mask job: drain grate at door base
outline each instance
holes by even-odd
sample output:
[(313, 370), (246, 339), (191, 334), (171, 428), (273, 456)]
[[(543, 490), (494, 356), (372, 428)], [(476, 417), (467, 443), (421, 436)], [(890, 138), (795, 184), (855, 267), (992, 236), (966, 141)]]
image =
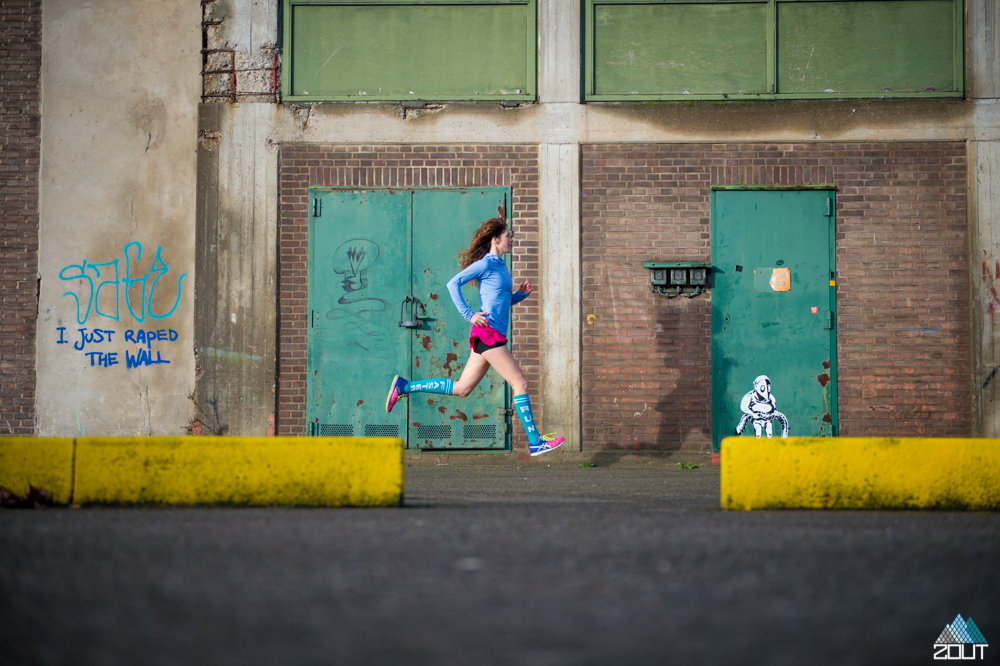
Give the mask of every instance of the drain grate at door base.
[(354, 424), (319, 424), (319, 435), (322, 436), (349, 437), (354, 437)]
[(399, 425), (375, 424), (365, 424), (365, 437), (399, 437)]
[(452, 430), (450, 425), (422, 425), (417, 427), (417, 437), (420, 439), (450, 439), (452, 435)]
[(475, 425), (465, 425), (463, 428), (463, 435), (465, 439), (496, 439), (497, 427), (495, 424), (489, 425), (477, 424)]

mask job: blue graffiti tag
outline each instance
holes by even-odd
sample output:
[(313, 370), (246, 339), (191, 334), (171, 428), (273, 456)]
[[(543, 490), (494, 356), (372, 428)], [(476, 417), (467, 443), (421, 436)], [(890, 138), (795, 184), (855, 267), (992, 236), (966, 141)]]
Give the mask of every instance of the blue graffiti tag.
[[(82, 327), (77, 330), (78, 338), (75, 342), (66, 338), (66, 327), (55, 327), (59, 337), (55, 344), (71, 344), (73, 349), (87, 357), (91, 367), (109, 367), (120, 364), (118, 351), (108, 351), (107, 346), (114, 346), (115, 337), (119, 332), (114, 330)], [(142, 367), (161, 364), (171, 364), (170, 360), (163, 358), (160, 351), (152, 349), (153, 343), (165, 342), (172, 343), (179, 340), (180, 334), (174, 329), (145, 330), (141, 329), (126, 329), (119, 340), (139, 346), (133, 350), (124, 349), (125, 365), (128, 370)], [(88, 347), (97, 345), (103, 347), (103, 351), (89, 351)]]
[[(177, 294), (173, 305), (169, 311), (163, 314), (155, 314), (151, 308), (155, 291), (161, 278), (169, 272), (169, 267), (161, 256), (163, 246), (158, 246), (150, 269), (143, 275), (133, 277), (134, 266), (140, 261), (142, 254), (142, 244), (134, 240), (123, 247), (125, 262), (125, 276), (121, 277), (119, 271), (119, 259), (101, 263), (90, 263), (85, 259), (79, 264), (66, 265), (58, 274), (62, 281), (86, 280), (86, 308), (78, 294), (71, 291), (64, 292), (63, 296), (72, 296), (76, 302), (78, 324), (87, 323), (92, 311), (98, 315), (116, 321), (120, 321), (120, 299), (123, 291), (127, 309), (137, 323), (143, 323), (147, 317), (159, 320), (171, 316), (178, 307), (182, 294), (182, 281), (187, 274), (181, 274), (177, 281)], [(113, 315), (100, 310), (101, 289), (114, 287), (115, 311)], [(138, 314), (134, 310), (130, 291), (137, 286), (141, 286), (141, 301)], [(134, 258), (129, 251), (134, 247)], [(95, 285), (95, 280), (104, 279)]]

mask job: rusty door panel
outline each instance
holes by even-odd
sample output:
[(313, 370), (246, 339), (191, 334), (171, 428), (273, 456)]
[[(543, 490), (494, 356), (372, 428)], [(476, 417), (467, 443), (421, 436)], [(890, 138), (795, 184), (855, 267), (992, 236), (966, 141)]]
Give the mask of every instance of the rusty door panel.
[[(509, 188), (478, 188), (457, 190), (416, 190), (413, 199), (413, 295), (425, 306), (418, 316), (421, 326), (411, 332), (412, 363), (410, 374), (413, 379), (443, 377), (458, 381), (470, 353), (468, 339), (470, 324), (463, 319), (451, 301), (445, 284), (459, 269), (457, 253), (466, 248), (480, 222), (496, 215), (498, 201), (510, 196)], [(410, 445), (428, 449), (501, 449), (507, 446), (506, 420), (507, 394), (505, 381), (491, 369), (470, 396), (463, 398), (430, 394), (414, 394), (410, 399)], [(468, 284), (462, 290), (467, 302), (474, 311), (478, 305), (478, 294), (474, 285)]]
[(722, 438), (739, 432), (744, 436), (827, 436), (836, 434), (835, 287), (833, 233), (834, 192), (830, 190), (720, 190), (712, 192), (712, 338), (713, 446), (716, 451)]
[(336, 436), (406, 436), (406, 410), (385, 414), (385, 388), (393, 375), (407, 368), (410, 362), (409, 335), (398, 326), (395, 308), (409, 289), (410, 259), (410, 232), (411, 191), (376, 191), (312, 190), (310, 226), (309, 259), (309, 301), (307, 383), (307, 417), (310, 434)]

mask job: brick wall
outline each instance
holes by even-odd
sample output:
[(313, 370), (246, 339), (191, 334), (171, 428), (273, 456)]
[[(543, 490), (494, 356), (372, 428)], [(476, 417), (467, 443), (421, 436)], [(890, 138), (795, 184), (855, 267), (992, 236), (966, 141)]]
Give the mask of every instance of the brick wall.
[(0, 434), (32, 434), (34, 430), (35, 354), (35, 325), (37, 313), (38, 194), (40, 139), (39, 75), (41, 58), (41, 0), (4, 0), (0, 7), (0, 172), (0, 325)]
[[(538, 265), (538, 159), (536, 146), (291, 146), (282, 148), (279, 159), (280, 179), (278, 396), (277, 435), (304, 435), (306, 431), (306, 337), (308, 274), (308, 188), (312, 186), (374, 188), (493, 186), (511, 186), (516, 237), (513, 252), (513, 274), (516, 280), (528, 280), (537, 285)], [(538, 387), (537, 299), (530, 299), (512, 310), (512, 348), (532, 387)], [(526, 446), (522, 430), (514, 426), (516, 449)]]
[(703, 448), (711, 443), (711, 297), (669, 299), (650, 293), (644, 261), (708, 261), (710, 257), (710, 187), (714, 185), (836, 185), (836, 236), (840, 434), (846, 436), (881, 435), (962, 436), (971, 434), (969, 308), (966, 209), (966, 156), (964, 143), (896, 143), (891, 144), (665, 145), (593, 145), (583, 147), (582, 237), (583, 265), (583, 444), (589, 448)]

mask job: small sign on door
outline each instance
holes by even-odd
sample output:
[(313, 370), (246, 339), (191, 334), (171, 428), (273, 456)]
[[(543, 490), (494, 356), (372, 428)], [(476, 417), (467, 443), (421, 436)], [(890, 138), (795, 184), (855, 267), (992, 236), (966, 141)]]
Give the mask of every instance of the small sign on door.
[(754, 292), (761, 292), (765, 293), (776, 292), (786, 292), (790, 291), (790, 268), (776, 268), (766, 267), (766, 268), (754, 268)]
[(774, 268), (770, 277), (769, 284), (772, 290), (776, 292), (786, 292), (790, 290), (790, 268)]

